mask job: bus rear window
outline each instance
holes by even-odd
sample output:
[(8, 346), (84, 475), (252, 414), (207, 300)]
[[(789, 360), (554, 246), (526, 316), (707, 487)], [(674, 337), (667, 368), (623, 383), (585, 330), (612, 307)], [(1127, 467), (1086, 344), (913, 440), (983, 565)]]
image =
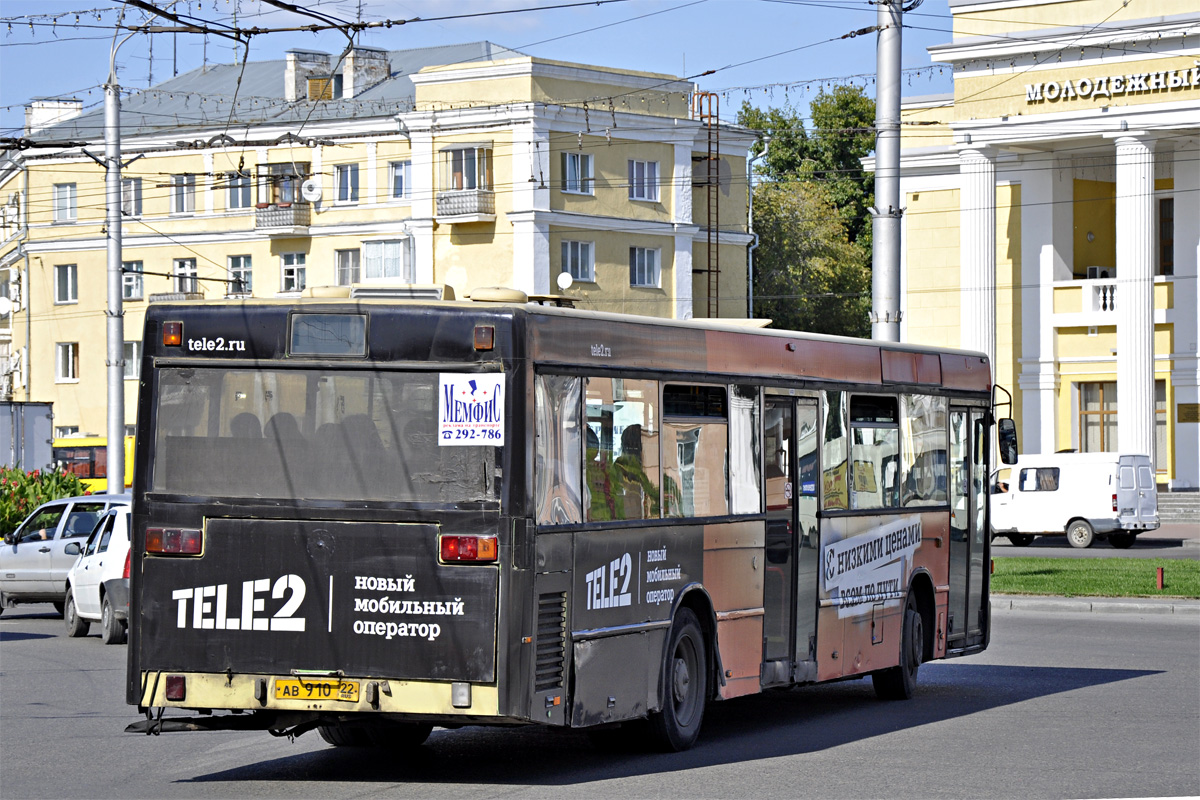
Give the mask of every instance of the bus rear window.
[(439, 447), (437, 438), (438, 374), (408, 372), (168, 368), (158, 372), (156, 433), (151, 484), (155, 492), (222, 497), (396, 501), (451, 503), (494, 500), (498, 497), (496, 482), (498, 448), (486, 446)]

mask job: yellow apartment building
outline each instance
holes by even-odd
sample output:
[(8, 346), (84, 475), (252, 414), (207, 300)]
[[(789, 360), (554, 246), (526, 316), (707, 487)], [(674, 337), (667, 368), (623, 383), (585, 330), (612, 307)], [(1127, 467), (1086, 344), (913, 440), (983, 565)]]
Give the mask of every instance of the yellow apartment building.
[[(325, 53), (294, 49), (283, 59), (195, 70), (122, 100), (122, 216), (127, 429), (133, 426), (143, 311), (157, 297), (297, 297), (318, 286), (353, 285), (363, 292), (389, 292), (399, 285), (446, 286), (460, 298), (481, 287), (503, 285), (541, 297), (570, 296), (577, 307), (676, 318), (746, 316), (748, 244), (746, 159), (753, 137), (748, 131), (706, 119), (694, 85), (672, 76), (541, 60), (483, 42), (413, 50), (353, 49), (343, 61)], [(27, 138), (41, 146), (6, 152), (0, 164), (0, 295), (9, 298), (0, 327), (0, 399), (53, 401), (56, 436), (105, 432), (105, 356), (106, 254), (104, 170), (83, 151), (103, 154), (103, 109), (82, 113), (79, 100), (35, 100), (27, 110)], [(560, 289), (560, 273), (571, 275), (571, 286)]]
[(1011, 392), (1023, 452), (1116, 451), (1150, 453), (1156, 461), (1159, 481), (1179, 490), (1200, 488), (1200, 379), (1197, 266), (1200, 243), (1200, 11), (1193, 0), (1157, 0), (1153, 4), (1118, 0), (951, 0), (953, 42), (930, 48), (933, 60), (953, 67), (954, 94), (906, 99), (902, 106), (902, 338), (907, 341), (984, 350), (994, 357), (997, 384)]

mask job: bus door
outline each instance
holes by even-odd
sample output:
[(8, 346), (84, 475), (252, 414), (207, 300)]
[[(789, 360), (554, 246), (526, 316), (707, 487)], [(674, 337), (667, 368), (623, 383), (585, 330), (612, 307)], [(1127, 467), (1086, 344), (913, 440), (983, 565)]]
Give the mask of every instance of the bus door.
[(818, 501), (819, 452), (818, 409), (815, 401), (768, 397), (766, 403), (765, 424), (767, 507), (766, 554), (764, 582), (764, 686), (816, 679), (815, 656), (819, 550), (817, 517)]
[(951, 518), (949, 560), (949, 613), (947, 642), (951, 649), (978, 644), (982, 631), (982, 604), (987, 538), (986, 502), (987, 480), (987, 415), (984, 409), (951, 408)]

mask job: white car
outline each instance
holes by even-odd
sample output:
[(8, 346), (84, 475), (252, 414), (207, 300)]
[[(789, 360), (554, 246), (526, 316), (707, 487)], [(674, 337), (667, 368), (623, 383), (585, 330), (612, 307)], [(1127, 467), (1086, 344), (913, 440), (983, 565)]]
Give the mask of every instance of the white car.
[(19, 603), (51, 602), (63, 614), (68, 572), (77, 556), (65, 552), (72, 541), (78, 544), (93, 530), (98, 519), (111, 507), (129, 505), (131, 496), (101, 494), (52, 500), (40, 506), (13, 532), (6, 535), (0, 548), (0, 612)]
[(68, 546), (67, 552), (77, 552), (79, 557), (68, 573), (64, 617), (68, 634), (73, 637), (86, 636), (93, 621), (102, 624), (102, 640), (106, 645), (125, 642), (127, 627), (128, 587), (130, 547), (129, 534), (129, 506), (118, 506), (108, 510), (97, 524), (84, 545), (76, 543)]

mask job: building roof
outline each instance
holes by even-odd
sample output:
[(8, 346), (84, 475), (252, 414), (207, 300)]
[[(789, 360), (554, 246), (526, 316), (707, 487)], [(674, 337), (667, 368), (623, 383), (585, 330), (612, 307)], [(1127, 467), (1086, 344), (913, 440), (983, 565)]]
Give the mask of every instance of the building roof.
[[(121, 121), (122, 136), (173, 134), (190, 130), (209, 130), (233, 120), (231, 126), (260, 125), (285, 125), (357, 117), (388, 116), (412, 109), (416, 92), (410, 76), (425, 67), (523, 57), (523, 53), (486, 41), (452, 45), (389, 51), (390, 77), (360, 92), (352, 99), (313, 102), (305, 99), (289, 102), (285, 98), (285, 59), (232, 64), (207, 65), (122, 98)], [(104, 111), (101, 107), (39, 131), (39, 137), (60, 140), (98, 139), (103, 137)], [(336, 64), (336, 53), (329, 59)]]

